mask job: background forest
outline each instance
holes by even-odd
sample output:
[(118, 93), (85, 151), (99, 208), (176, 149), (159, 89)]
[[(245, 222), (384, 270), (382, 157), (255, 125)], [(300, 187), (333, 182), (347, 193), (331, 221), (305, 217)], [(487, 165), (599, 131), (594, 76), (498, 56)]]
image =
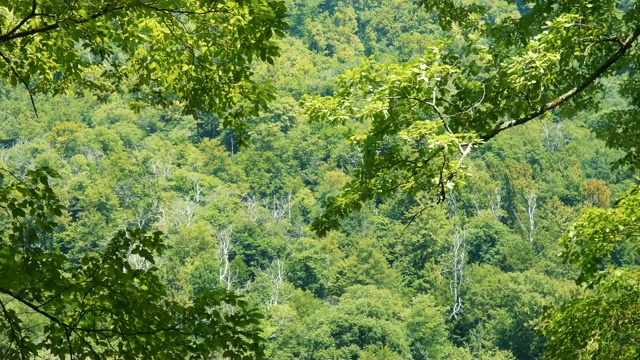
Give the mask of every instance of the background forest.
[[(624, 103), (615, 91), (607, 91), (599, 109), (570, 116), (554, 112), (496, 137), (471, 154), (470, 173), (463, 186), (457, 186), (444, 204), (424, 211), (418, 195), (399, 193), (389, 198), (369, 202), (359, 211), (346, 217), (339, 229), (319, 238), (311, 228), (312, 221), (322, 213), (322, 203), (348, 183), (363, 154), (345, 138), (365, 124), (353, 123), (334, 125), (310, 120), (302, 107), (307, 95), (333, 95), (337, 76), (367, 59), (381, 63), (400, 63), (420, 58), (445, 36), (431, 14), (404, 0), (287, 0), (290, 27), (279, 43), (282, 52), (273, 65), (258, 63), (253, 66), (258, 79), (272, 82), (278, 92), (268, 111), (251, 118), (243, 131), (249, 141), (241, 147), (237, 131), (223, 127), (222, 120), (211, 114), (184, 115), (180, 106), (130, 108), (128, 95), (111, 95), (106, 101), (68, 95), (34, 97), (39, 116), (35, 115), (26, 89), (0, 83), (0, 165), (19, 177), (34, 167), (50, 166), (61, 174), (52, 186), (67, 208), (55, 235), (47, 238), (77, 263), (83, 255), (101, 248), (117, 231), (130, 227), (162, 231), (168, 248), (156, 263), (173, 299), (186, 305), (208, 288), (230, 290), (241, 294), (266, 317), (261, 322), (267, 359), (538, 359), (544, 354), (546, 338), (539, 332), (540, 317), (549, 306), (560, 304), (586, 291), (575, 283), (579, 270), (561, 261), (559, 240), (584, 207), (608, 208), (635, 182), (633, 171), (610, 166), (625, 153), (608, 148), (592, 131), (601, 123), (603, 114)], [(526, 6), (490, 0), (482, 0), (494, 21), (526, 11)], [(618, 245), (611, 259), (616, 266), (640, 266), (640, 256), (632, 245)], [(617, 84), (618, 76), (605, 79), (606, 84)]]

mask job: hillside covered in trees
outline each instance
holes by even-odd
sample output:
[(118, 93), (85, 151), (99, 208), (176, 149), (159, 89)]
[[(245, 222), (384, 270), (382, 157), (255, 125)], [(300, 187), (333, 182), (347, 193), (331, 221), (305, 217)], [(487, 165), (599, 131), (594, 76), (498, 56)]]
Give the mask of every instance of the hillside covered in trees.
[[(32, 43), (10, 43), (19, 10), (0, 0), (0, 76), (0, 144), (2, 230), (0, 246), (0, 352), (8, 359), (152, 358), (383, 359), (636, 359), (640, 354), (640, 304), (637, 173), (640, 126), (637, 118), (640, 6), (636, 1), (457, 1), (264, 0), (252, 5), (225, 0), (220, 29), (195, 30), (200, 12), (175, 8), (170, 0), (128, 18), (116, 11), (110, 21), (151, 31), (149, 35), (123, 35), (111, 40), (115, 50), (109, 54), (109, 29), (82, 27), (94, 20), (88, 15), (55, 25), (104, 34), (95, 44), (79, 35), (64, 46), (38, 38)], [(86, 70), (65, 64), (63, 48), (89, 64)], [(156, 29), (146, 17), (167, 15), (177, 22)], [(26, 56), (29, 51), (47, 53), (41, 63)], [(202, 57), (218, 46), (209, 66)], [(219, 38), (205, 46), (205, 39), (218, 30)], [(184, 1), (191, 6), (208, 6), (208, 1)]]

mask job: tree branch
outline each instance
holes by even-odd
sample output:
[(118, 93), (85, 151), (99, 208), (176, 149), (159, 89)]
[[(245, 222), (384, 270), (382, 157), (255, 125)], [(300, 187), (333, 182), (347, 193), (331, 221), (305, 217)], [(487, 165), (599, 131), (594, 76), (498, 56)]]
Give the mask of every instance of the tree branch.
[[(39, 27), (19, 32), (8, 33), (0, 36), (0, 44), (8, 41), (29, 36), (47, 32), (58, 29), (60, 27), (61, 21), (57, 21), (59, 22), (49, 24)], [(84, 19), (73, 19), (69, 20), (77, 25), (89, 22), (94, 20), (111, 12), (117, 11), (123, 9), (122, 7), (111, 7), (107, 5), (100, 11), (92, 15), (88, 18)]]
[(68, 325), (54, 316), (45, 311), (42, 310), (37, 306), (23, 298), (17, 294), (9, 290), (10, 289), (0, 288), (0, 292), (9, 296), (23, 304), (31, 309), (37, 313), (45, 317), (51, 321), (66, 328), (68, 327)]
[(88, 348), (90, 352), (94, 355), (95, 359), (99, 359), (100, 357), (98, 353), (95, 350), (92, 344), (89, 343), (84, 337), (79, 334), (77, 330), (72, 328), (71, 330)]
[(16, 293), (4, 288), (0, 288), (0, 293), (6, 294), (29, 308), (35, 312), (43, 316), (66, 330), (70, 330), (75, 332), (74, 330), (90, 333), (102, 334), (107, 333), (115, 334), (121, 336), (153, 335), (165, 331), (173, 331), (185, 335), (193, 335), (193, 334), (180, 330), (179, 327), (183, 322), (177, 322), (170, 326), (164, 326), (159, 328), (143, 331), (139, 330), (133, 331), (123, 331), (112, 328), (108, 329), (100, 329), (98, 328), (94, 329), (78, 327), (68, 324), (40, 308), (40, 307), (25, 299)]
[(38, 117), (38, 112), (35, 103), (32, 90), (31, 89), (29, 85), (26, 81), (18, 72), (13, 65), (11, 61), (4, 53), (0, 52), (0, 55), (7, 65), (15, 75), (25, 87), (29, 95), (30, 99), (36, 118)]
[(591, 74), (587, 77), (577, 86), (568, 91), (552, 101), (544, 105), (539, 109), (521, 118), (503, 123), (485, 135), (480, 136), (481, 140), (486, 142), (496, 136), (503, 131), (516, 126), (524, 124), (538, 117), (546, 112), (555, 108), (565, 103), (577, 95), (581, 93), (589, 86), (600, 77), (612, 66), (629, 51), (640, 35), (640, 26), (634, 30), (634, 31), (624, 42), (620, 48), (612, 55), (599, 67)]
[(82, 281), (70, 284), (70, 285), (64, 288), (57, 293), (53, 295), (48, 299), (36, 307), (41, 308), (45, 306), (52, 301), (61, 295), (65, 292), (73, 288), (74, 287), (90, 281), (98, 270), (98, 268), (97, 268), (92, 271), (93, 272)]
[(16, 335), (13, 321), (5, 306), (5, 305), (0, 299), (0, 306), (4, 315), (7, 320), (7, 323), (8, 321), (11, 332), (11, 340), (4, 353), (2, 359), (5, 359), (12, 346), (15, 339), (16, 339)]
[(73, 347), (70, 336), (68, 327), (65, 327), (64, 329), (67, 342), (69, 346), (69, 352), (70, 360), (73, 360), (74, 356), (73, 357), (74, 352), (73, 351)]
[[(2, 36), (0, 36), (0, 39), (2, 39), (2, 37), (9, 37), (13, 35), (15, 33), (27, 22), (31, 19), (36, 16), (36, 6), (37, 8), (36, 0), (32, 0), (32, 5), (31, 12), (25, 17), (12, 29)], [(0, 42), (4, 41), (0, 40)]]
[(215, 9), (219, 1), (216, 0), (207, 10), (201, 11), (193, 11), (181, 9), (173, 8), (163, 8), (159, 7), (143, 2), (142, 6), (147, 8), (150, 10), (157, 12), (163, 12), (176, 14), (187, 15), (204, 15), (214, 13), (222, 13), (221, 9)]

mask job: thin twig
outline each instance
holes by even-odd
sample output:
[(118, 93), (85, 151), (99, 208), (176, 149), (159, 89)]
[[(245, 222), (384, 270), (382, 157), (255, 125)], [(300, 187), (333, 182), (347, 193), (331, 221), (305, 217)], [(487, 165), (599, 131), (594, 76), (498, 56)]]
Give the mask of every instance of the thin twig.
[(11, 348), (16, 337), (15, 333), (14, 324), (12, 319), (8, 313), (4, 303), (0, 300), (0, 306), (2, 309), (4, 315), (7, 320), (8, 323), (9, 321), (9, 325), (11, 332), (11, 340), (3, 355), (3, 359), (5, 359), (8, 354), (8, 353)]
[(30, 99), (36, 118), (38, 118), (38, 112), (35, 103), (32, 90), (31, 89), (29, 85), (25, 80), (18, 72), (12, 64), (11, 61), (4, 53), (0, 52), (0, 55), (7, 64), (14, 74), (21, 82), (25, 87), (29, 95)]

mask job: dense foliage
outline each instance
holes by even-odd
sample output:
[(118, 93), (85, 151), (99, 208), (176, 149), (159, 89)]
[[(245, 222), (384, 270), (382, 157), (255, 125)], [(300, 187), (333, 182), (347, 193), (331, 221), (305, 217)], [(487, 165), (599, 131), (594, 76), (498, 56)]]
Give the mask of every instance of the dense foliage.
[(130, 106), (137, 109), (145, 104), (168, 106), (182, 102), (184, 112), (193, 115), (203, 111), (221, 116), (226, 124), (241, 129), (243, 119), (266, 108), (266, 101), (272, 97), (272, 89), (254, 81), (251, 66), (254, 58), (272, 63), (279, 50), (274, 41), (286, 28), (286, 9), (282, 1), (255, 0), (251, 1), (236, 0), (222, 1), (192, 0), (135, 1), (130, 0), (76, 1), (41, 0), (0, 1), (0, 78), (7, 79), (12, 85), (23, 84), (32, 96), (37, 93), (54, 94), (72, 93), (77, 95), (90, 94), (102, 99), (113, 93), (130, 93)]
[[(92, 54), (92, 49), (40, 40), (50, 51), (71, 53), (73, 76), (63, 78), (50, 58), (30, 59), (37, 49), (2, 45), (7, 32), (0, 33), (0, 50), (10, 59), (0, 66), (5, 83), (0, 86), (0, 160), (3, 170), (0, 197), (3, 227), (0, 266), (3, 274), (30, 269), (0, 280), (0, 351), (8, 358), (63, 358), (70, 352), (84, 358), (182, 357), (301, 359), (629, 359), (638, 358), (638, 264), (637, 131), (638, 5), (633, 1), (540, 1), (533, 6), (517, 1), (417, 1), (343, 1), (315, 0), (275, 2), (216, 1), (239, 18), (207, 10), (207, 1), (170, 1), (163, 12), (144, 2), (104, 2), (116, 20), (128, 5), (132, 7), (131, 32), (114, 35), (109, 54)], [(234, 24), (196, 59), (184, 49), (199, 49), (207, 32), (195, 25), (178, 37), (149, 35), (177, 24), (200, 23), (199, 17), (210, 23)], [(174, 52), (162, 52), (158, 70), (132, 46), (141, 35)], [(83, 15), (101, 6), (81, 1), (69, 11), (69, 23), (84, 28)], [(28, 17), (31, 1), (0, 3), (0, 19), (10, 13)], [(105, 59), (131, 61), (122, 77), (112, 77)], [(289, 35), (272, 43), (270, 29), (285, 30), (280, 20), (288, 8)], [(49, 17), (33, 15), (22, 31), (43, 26)], [(221, 79), (209, 82), (209, 66), (228, 67)], [(76, 42), (73, 25), (56, 34)], [(145, 84), (131, 88), (131, 74)], [(22, 73), (34, 74), (20, 87)], [(265, 50), (264, 62), (251, 62)]]
[[(145, 358), (192, 356), (254, 357), (263, 354), (257, 325), (260, 316), (235, 295), (205, 289), (187, 303), (181, 303), (169, 295), (154, 266), (165, 247), (160, 233), (146, 234), (141, 224), (131, 230), (128, 224), (118, 229), (105, 224), (109, 231), (92, 233), (101, 238), (80, 245), (75, 237), (66, 244), (55, 241), (64, 207), (49, 185), (49, 177), (56, 173), (45, 166), (37, 170), (3, 169), (13, 180), (3, 178), (0, 199), (7, 216), (3, 221), (6, 234), (0, 242), (0, 269), (3, 274), (14, 274), (0, 280), (2, 319), (0, 328), (3, 357), (28, 358), (44, 353), (61, 358)], [(201, 111), (220, 116), (240, 134), (247, 116), (258, 115), (272, 96), (272, 88), (254, 81), (251, 66), (255, 57), (272, 64), (278, 50), (273, 37), (284, 35), (286, 9), (280, 1), (153, 1), (0, 1), (0, 77), (12, 85), (24, 85), (30, 99), (34, 116), (39, 115), (34, 95), (89, 94), (100, 100), (114, 94), (128, 94), (129, 108), (140, 110), (145, 103), (167, 108), (179, 104), (182, 113), (197, 116)], [(68, 119), (55, 128), (60, 140), (79, 125)], [(24, 313), (28, 313), (37, 325), (24, 327)], [(33, 129), (43, 128), (39, 118)]]

